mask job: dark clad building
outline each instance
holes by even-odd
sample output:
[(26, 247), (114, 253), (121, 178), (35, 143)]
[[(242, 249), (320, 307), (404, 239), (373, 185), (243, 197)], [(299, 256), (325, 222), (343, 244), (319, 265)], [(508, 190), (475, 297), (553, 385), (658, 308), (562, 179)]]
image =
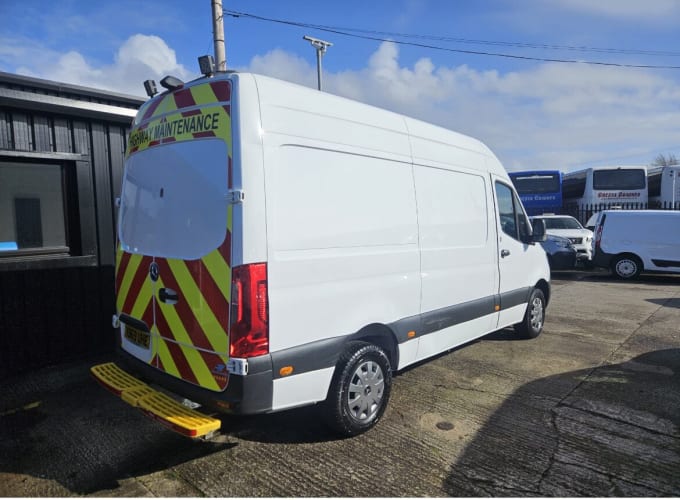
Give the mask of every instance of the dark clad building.
[(145, 99), (0, 72), (0, 378), (44, 366), (78, 359), (88, 355), (108, 352), (115, 343), (110, 319), (114, 311), (115, 219), (115, 199), (119, 196), (127, 134), (132, 118)]

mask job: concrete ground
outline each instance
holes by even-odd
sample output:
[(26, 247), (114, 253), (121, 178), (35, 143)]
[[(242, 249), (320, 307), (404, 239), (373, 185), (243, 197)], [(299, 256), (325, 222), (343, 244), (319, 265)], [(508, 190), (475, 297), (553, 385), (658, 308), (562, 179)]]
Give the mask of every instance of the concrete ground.
[(553, 294), (543, 335), (533, 340), (517, 340), (511, 330), (503, 330), (396, 375), (389, 408), (376, 429), (352, 439), (337, 439), (324, 428), (314, 407), (270, 415), (223, 419), (223, 432), (212, 441), (192, 441), (172, 433), (103, 390), (88, 376), (88, 367), (102, 359), (52, 368), (0, 382), (0, 496), (562, 496), (680, 496), (680, 276), (645, 276), (633, 283), (622, 283), (598, 273), (565, 272), (553, 275)]

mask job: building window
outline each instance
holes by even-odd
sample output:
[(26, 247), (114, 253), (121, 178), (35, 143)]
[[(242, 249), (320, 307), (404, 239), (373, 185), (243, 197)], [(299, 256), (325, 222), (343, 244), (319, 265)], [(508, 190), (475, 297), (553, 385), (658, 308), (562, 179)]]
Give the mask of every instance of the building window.
[(69, 219), (68, 206), (69, 164), (43, 162), (39, 163), (0, 161), (0, 257), (28, 254), (69, 253), (68, 228)]

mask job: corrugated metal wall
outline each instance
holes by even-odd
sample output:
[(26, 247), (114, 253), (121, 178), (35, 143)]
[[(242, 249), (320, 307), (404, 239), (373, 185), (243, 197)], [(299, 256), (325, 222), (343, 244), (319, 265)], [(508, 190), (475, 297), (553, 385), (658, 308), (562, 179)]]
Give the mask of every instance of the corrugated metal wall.
[[(66, 97), (74, 102), (73, 114), (62, 106), (62, 112), (43, 111), (20, 100), (12, 101), (13, 93), (0, 100), (0, 160), (26, 159), (68, 161), (76, 165), (79, 227), (81, 244), (80, 254), (63, 258), (25, 257), (18, 259), (0, 259), (0, 378), (44, 366), (75, 360), (87, 355), (108, 352), (114, 347), (114, 335), (110, 323), (114, 309), (115, 217), (114, 200), (119, 196), (129, 119), (123, 112), (119, 118), (109, 114), (98, 120), (94, 112), (85, 117), (78, 109), (79, 99), (93, 100), (92, 95), (79, 95), (79, 88), (51, 89), (48, 85), (31, 87), (31, 81), (22, 81), (21, 92)], [(10, 86), (0, 73), (0, 90), (18, 87), (13, 79)], [(134, 108), (134, 99), (123, 99), (120, 108)], [(116, 100), (111, 98), (107, 106), (116, 106)]]
[(91, 120), (74, 119), (10, 110), (4, 110), (0, 115), (0, 150), (7, 150), (46, 153), (71, 153), (85, 155), (89, 158), (91, 182), (96, 204), (97, 241), (99, 250), (99, 262), (104, 265), (114, 265), (114, 217), (113, 202), (119, 194), (123, 167), (123, 159), (128, 128), (119, 125)]

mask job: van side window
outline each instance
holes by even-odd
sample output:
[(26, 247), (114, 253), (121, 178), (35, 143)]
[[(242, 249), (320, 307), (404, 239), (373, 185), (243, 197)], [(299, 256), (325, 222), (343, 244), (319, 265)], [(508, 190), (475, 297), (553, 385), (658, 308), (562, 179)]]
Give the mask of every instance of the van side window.
[(521, 203), (510, 187), (497, 181), (495, 186), (497, 197), (499, 216), (503, 232), (515, 239), (521, 241), (530, 235), (529, 224)]

